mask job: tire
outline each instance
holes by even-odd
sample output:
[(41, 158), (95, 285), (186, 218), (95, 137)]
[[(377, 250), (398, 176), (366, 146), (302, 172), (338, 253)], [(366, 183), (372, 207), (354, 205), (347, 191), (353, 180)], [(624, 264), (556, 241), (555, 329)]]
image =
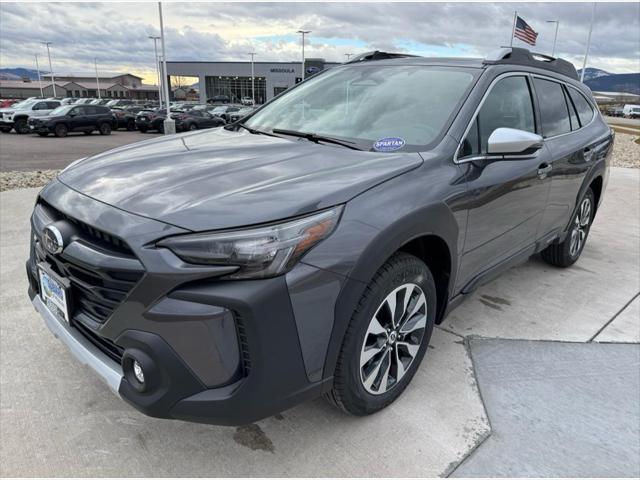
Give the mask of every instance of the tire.
[(159, 133), (164, 134), (164, 124), (165, 123), (161, 122), (158, 127), (157, 130)]
[(28, 127), (27, 119), (21, 119), (23, 118), (16, 120), (14, 124), (14, 128), (17, 134), (26, 134), (30, 132), (29, 125)]
[(106, 122), (103, 122), (103, 123), (99, 125), (99, 131), (100, 135), (110, 135), (112, 130), (112, 128), (110, 124)]
[(198, 128), (197, 124), (193, 123), (191, 123), (188, 128), (189, 131), (194, 131), (198, 129)]
[(42, 137), (47, 137), (48, 135), (48, 133), (44, 132), (38, 132), (38, 135)]
[[(334, 375), (333, 389), (325, 396), (328, 401), (345, 412), (360, 416), (374, 413), (386, 407), (398, 398), (410, 382), (425, 354), (434, 325), (436, 308), (436, 291), (433, 278), (427, 266), (415, 256), (400, 252), (393, 255), (378, 271), (367, 287), (353, 314), (343, 340)], [(394, 329), (388, 301), (395, 298), (395, 318), (400, 320)], [(411, 291), (409, 304), (405, 307), (403, 301), (407, 293)], [(407, 320), (406, 311), (416, 310)]]
[(148, 130), (148, 128), (146, 127), (142, 127), (142, 126), (138, 128), (138, 131), (142, 133), (146, 133)]
[(570, 266), (578, 260), (585, 246), (594, 216), (595, 210), (595, 195), (589, 187), (578, 204), (578, 208), (573, 217), (568, 234), (563, 242), (550, 245), (541, 252), (542, 259), (548, 263), (555, 266), (565, 268)]
[(68, 133), (68, 129), (66, 125), (62, 124), (57, 124), (54, 130), (54, 132), (55, 136), (60, 138), (65, 137), (66, 137)]
[(135, 121), (133, 120), (129, 120), (128, 122), (127, 120), (126, 129), (128, 131), (135, 131), (136, 129)]
[(13, 127), (0, 127), (0, 132), (5, 133), (10, 133), (10, 132), (12, 128)]

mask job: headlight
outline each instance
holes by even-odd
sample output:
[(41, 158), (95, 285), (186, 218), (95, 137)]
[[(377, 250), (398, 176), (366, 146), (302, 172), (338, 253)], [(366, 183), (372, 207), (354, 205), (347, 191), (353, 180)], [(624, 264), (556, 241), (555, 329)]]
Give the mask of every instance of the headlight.
[(314, 246), (333, 232), (339, 220), (342, 210), (341, 206), (282, 223), (253, 228), (225, 232), (182, 235), (165, 239), (158, 242), (156, 246), (168, 248), (187, 263), (232, 266), (239, 266), (238, 270), (226, 277), (238, 279), (272, 277), (289, 271), (302, 256)]

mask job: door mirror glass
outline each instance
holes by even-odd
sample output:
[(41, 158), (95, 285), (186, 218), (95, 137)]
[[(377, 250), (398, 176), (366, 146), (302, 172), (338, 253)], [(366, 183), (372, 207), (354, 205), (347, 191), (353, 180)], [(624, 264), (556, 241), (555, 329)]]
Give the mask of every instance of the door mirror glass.
[(525, 155), (536, 151), (542, 147), (543, 143), (543, 137), (534, 133), (522, 130), (509, 128), (497, 128), (490, 135), (488, 141), (488, 154), (499, 154), (503, 155), (510, 154), (516, 154)]

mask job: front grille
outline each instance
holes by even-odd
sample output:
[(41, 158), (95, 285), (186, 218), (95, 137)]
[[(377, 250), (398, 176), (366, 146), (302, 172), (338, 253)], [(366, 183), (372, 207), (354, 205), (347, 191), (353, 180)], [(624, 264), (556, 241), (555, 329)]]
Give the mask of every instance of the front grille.
[(123, 348), (117, 345), (110, 340), (95, 333), (80, 322), (74, 321), (73, 326), (75, 327), (93, 344), (109, 357), (118, 363), (121, 363), (122, 357), (124, 352)]
[[(138, 271), (123, 271), (104, 266), (89, 265), (64, 255), (52, 255), (44, 249), (41, 243), (41, 232), (34, 230), (34, 238), (33, 253), (35, 261), (48, 263), (54, 272), (70, 281), (72, 306), (70, 305), (72, 316), (81, 323), (94, 324), (102, 324), (122, 302), (143, 275), (142, 265)], [(114, 257), (135, 259), (135, 256), (129, 247), (120, 239), (68, 216), (40, 200), (38, 207), (45, 209), (46, 216), (54, 221), (65, 220), (74, 225), (83, 244), (94, 250)]]

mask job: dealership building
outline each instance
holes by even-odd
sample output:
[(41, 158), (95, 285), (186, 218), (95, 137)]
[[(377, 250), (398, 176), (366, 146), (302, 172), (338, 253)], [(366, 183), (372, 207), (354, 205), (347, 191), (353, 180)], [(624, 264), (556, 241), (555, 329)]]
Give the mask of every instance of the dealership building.
[[(251, 62), (219, 62), (197, 61), (167, 61), (167, 74), (171, 77), (181, 76), (198, 78), (200, 101), (203, 102), (217, 95), (225, 95), (235, 102), (244, 97), (252, 97), (251, 82)], [(264, 103), (302, 80), (302, 62), (254, 62), (254, 78), (255, 98), (257, 103)], [(318, 58), (308, 58), (305, 62), (305, 77), (340, 64), (326, 61)]]

